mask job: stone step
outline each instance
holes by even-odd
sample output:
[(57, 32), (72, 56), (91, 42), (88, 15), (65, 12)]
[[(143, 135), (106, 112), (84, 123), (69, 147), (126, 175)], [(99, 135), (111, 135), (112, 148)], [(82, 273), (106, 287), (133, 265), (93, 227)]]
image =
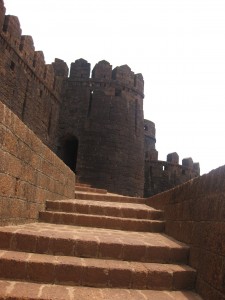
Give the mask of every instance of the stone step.
[(195, 270), (190, 267), (183, 265), (148, 263), (143, 263), (98, 259), (61, 256), (55, 256), (51, 255), (0, 250), (0, 278), (44, 283), (68, 285), (74, 285), (96, 287), (106, 287), (142, 289), (169, 290), (192, 289), (194, 288), (196, 274)]
[(99, 215), (94, 215), (71, 213), (63, 212), (47, 211), (43, 211), (39, 213), (39, 220), (42, 222), (71, 225), (92, 227), (113, 229), (122, 230), (132, 231), (151, 232), (160, 232), (164, 231), (165, 227), (165, 221), (153, 220), (127, 218), (111, 217)]
[(120, 289), (116, 288), (112, 289), (106, 288), (96, 288), (88, 287), (68, 286), (33, 283), (25, 282), (18, 281), (0, 280), (0, 299), (11, 300), (37, 299), (48, 300), (52, 299), (57, 300), (95, 300), (93, 299), (101, 300), (124, 300), (122, 299), (131, 300), (188, 300), (203, 300), (198, 295), (191, 291), (166, 291), (144, 290)]
[(87, 186), (76, 185), (75, 187), (75, 191), (78, 192), (78, 191), (90, 193), (96, 193), (103, 194), (107, 194), (107, 190), (103, 189), (100, 189)]
[(125, 218), (145, 219), (158, 220), (163, 218), (163, 211), (152, 208), (144, 204), (123, 203), (113, 202), (86, 200), (70, 199), (72, 200), (46, 200), (46, 209), (48, 210), (70, 212), (86, 214), (111, 216)]
[(189, 247), (163, 234), (158, 233), (138, 232), (116, 230), (97, 228), (83, 227), (43, 223), (34, 223), (23, 225), (0, 227), (0, 249), (28, 252), (84, 257), (112, 259), (131, 261), (165, 263), (187, 263), (189, 252)]
[(106, 194), (91, 193), (81, 192), (77, 191), (78, 192), (75, 192), (75, 199), (86, 200), (105, 201), (110, 202), (129, 203), (133, 203), (146, 204), (146, 199), (144, 198), (132, 197), (124, 196), (113, 194), (108, 193)]
[[(76, 182), (75, 185), (76, 186), (87, 187), (91, 187), (91, 185), (90, 184), (80, 183), (76, 181)], [(76, 180), (77, 180), (78, 177), (76, 175)]]

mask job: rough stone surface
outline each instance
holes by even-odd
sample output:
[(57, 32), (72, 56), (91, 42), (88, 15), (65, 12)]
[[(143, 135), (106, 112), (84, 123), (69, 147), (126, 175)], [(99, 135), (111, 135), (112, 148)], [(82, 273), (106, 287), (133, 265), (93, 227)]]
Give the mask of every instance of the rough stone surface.
[[(0, 229), (0, 271), (2, 279), (0, 283), (0, 297), (4, 299), (104, 299), (201, 299), (193, 292), (171, 291), (195, 287), (205, 300), (225, 300), (224, 281), (224, 190), (225, 166), (170, 191), (148, 199), (127, 197), (115, 195), (89, 187), (89, 195), (81, 188), (76, 194), (76, 200), (87, 202), (88, 208), (83, 205), (71, 205), (71, 200), (55, 207), (45, 222), (20, 226), (16, 224), (37, 220), (39, 211), (44, 209), (45, 199), (74, 198), (74, 175), (48, 147), (54, 150), (65, 160), (63, 148), (67, 142), (77, 149), (77, 167), (71, 165), (71, 161), (65, 161), (72, 168), (79, 171), (80, 179), (128, 195), (142, 195), (144, 178), (144, 157), (150, 164), (146, 166), (150, 173), (155, 170), (153, 178), (159, 192), (183, 178), (187, 180), (199, 174), (199, 166), (190, 158), (182, 160), (182, 170), (178, 163), (178, 157), (175, 153), (169, 154), (167, 163), (158, 161), (158, 154), (155, 148), (155, 123), (143, 121), (143, 92), (144, 82), (141, 74), (134, 74), (127, 65), (112, 69), (108, 62), (102, 61), (95, 66), (90, 79), (90, 64), (82, 59), (72, 64), (69, 78), (66, 64), (57, 58), (52, 65), (45, 65), (43, 52), (34, 50), (32, 37), (22, 35), (19, 20), (14, 16), (5, 16), (4, 2), (0, 0), (0, 185), (0, 225), (14, 224)], [(152, 209), (142, 207), (147, 203), (165, 212), (166, 231), (172, 238), (160, 233), (138, 232), (136, 225), (141, 219), (152, 218)], [(59, 220), (63, 223), (72, 222), (75, 214), (79, 214), (84, 227), (50, 224)], [(133, 232), (123, 227), (117, 230), (111, 228), (116, 223), (114, 218), (123, 219), (124, 224), (131, 225)], [(100, 228), (91, 228), (93, 220), (98, 224)], [(92, 287), (72, 287), (73, 283)], [(69, 102), (69, 113), (62, 99)], [(57, 217), (56, 210), (67, 218)], [(194, 279), (196, 273), (192, 268), (197, 270), (196, 285)], [(102, 215), (108, 223), (101, 222)], [(143, 127), (145, 131), (145, 150)], [(146, 289), (164, 289), (159, 291)], [(189, 261), (190, 267), (184, 266)], [(159, 214), (154, 220), (163, 216)], [(63, 286), (53, 284), (60, 282)], [(74, 120), (77, 127), (73, 127)], [(72, 208), (73, 212), (67, 213)]]
[(112, 192), (132, 196), (149, 196), (165, 190), (190, 179), (198, 174), (198, 170), (193, 171), (189, 161), (185, 160), (183, 168), (158, 161), (158, 154), (155, 148), (155, 132), (154, 123), (143, 118), (144, 81), (142, 74), (135, 74), (126, 64), (113, 69), (107, 61), (103, 60), (95, 65), (90, 78), (91, 65), (86, 60), (80, 59), (71, 64), (70, 74), (68, 78), (68, 67), (62, 60), (56, 59), (51, 65), (45, 64), (43, 51), (36, 51), (31, 36), (22, 35), (19, 19), (15, 16), (5, 15), (4, 0), (0, 0), (0, 100), (10, 108), (27, 126), (77, 174), (78, 181), (91, 184), (98, 188), (104, 188)]
[(143, 290), (117, 289), (98, 288), (78, 287), (65, 286), (44, 284), (32, 283), (27, 283), (15, 281), (0, 281), (0, 296), (4, 299), (12, 299), (17, 300), (34, 299), (51, 300), (49, 299), (62, 300), (85, 300), (89, 299), (94, 300), (109, 300), (107, 299), (118, 300), (124, 299), (133, 300), (147, 300), (145, 299), (154, 300), (201, 300), (201, 298), (192, 292), (188, 291), (179, 292), (177, 291), (149, 291)]
[[(131, 299), (173, 299), (201, 299), (194, 293), (186, 290), (194, 290), (196, 274), (195, 270), (185, 264), (188, 258), (189, 249), (186, 245), (157, 232), (138, 232), (138, 224), (134, 221), (151, 218), (151, 212), (160, 212), (138, 202), (138, 198), (129, 203), (109, 202), (101, 201), (102, 193), (95, 194), (101, 198), (96, 201), (89, 199), (83, 203), (87, 210), (91, 206), (113, 208), (119, 210), (121, 215), (125, 215), (124, 220), (129, 221), (129, 213), (141, 209), (144, 215), (135, 215), (131, 222), (135, 231), (129, 231), (125, 228), (118, 230), (107, 229), (106, 224), (101, 224), (101, 228), (91, 227), (91, 224), (86, 224), (82, 227), (65, 225), (66, 221), (61, 225), (51, 223), (51, 216), (46, 215), (46, 223), (35, 223), (13, 226), (0, 227), (0, 278), (0, 297), (18, 299), (59, 299), (75, 299), (79, 292), (79, 299), (115, 299), (119, 297)], [(62, 201), (67, 206), (61, 206), (59, 201), (55, 201), (59, 212), (71, 208), (71, 204), (77, 205), (81, 200), (71, 200)], [(105, 210), (105, 218), (110, 214), (110, 210)], [(93, 194), (86, 192), (87, 198)], [(96, 210), (94, 216), (99, 216)], [(121, 197), (114, 194), (114, 198)], [(159, 213), (158, 218), (163, 217)], [(72, 210), (70, 215), (75, 214)], [(102, 211), (100, 217), (104, 216)], [(49, 206), (47, 211), (51, 211)], [(82, 216), (82, 213), (76, 214)]]
[(138, 77), (132, 72), (128, 66), (124, 66), (118, 67), (112, 71), (112, 67), (108, 62), (104, 61), (99, 62), (94, 68), (92, 74), (92, 78), (89, 78), (90, 69), (90, 65), (87, 61), (80, 59), (71, 64), (71, 68), (70, 77), (64, 81), (63, 87), (62, 104), (60, 112), (59, 145), (58, 153), (60, 157), (65, 160), (68, 154), (65, 150), (66, 141), (75, 139), (79, 142), (76, 165), (76, 171), (80, 182), (86, 182), (101, 188), (105, 188), (109, 191), (132, 196), (143, 196), (144, 173), (143, 106), (143, 85), (140, 85), (143, 80), (140, 76)]
[(192, 180), (176, 188), (152, 197), (147, 200), (148, 204), (156, 208), (165, 210), (166, 229), (166, 233), (175, 238), (190, 245), (190, 249), (189, 264), (197, 270), (197, 290), (205, 300), (216, 299), (224, 299), (225, 292), (224, 285), (225, 271), (224, 267), (225, 261), (225, 238), (224, 240), (225, 225), (224, 219), (225, 213), (225, 167), (223, 166), (207, 174)]
[(20, 223), (33, 221), (38, 219), (39, 211), (44, 209), (46, 199), (58, 199), (74, 197), (75, 187), (75, 175), (48, 147), (44, 145), (40, 139), (13, 113), (0, 101), (0, 225)]
[(154, 195), (165, 191), (175, 187), (188, 181), (193, 178), (200, 176), (200, 170), (199, 163), (193, 163), (192, 158), (187, 158), (182, 160), (182, 165), (179, 164), (179, 157), (176, 152), (168, 154), (167, 157), (167, 161), (158, 160), (158, 153), (155, 147), (156, 140), (155, 135), (155, 124), (152, 122), (144, 119), (145, 150), (145, 174), (144, 193), (144, 197), (149, 197)]
[[(55, 149), (56, 143), (56, 132), (58, 123), (60, 99), (61, 84), (63, 76), (56, 76), (52, 65), (46, 65), (43, 53), (35, 50), (32, 37), (21, 35), (22, 31), (20, 27), (20, 23), (17, 17), (9, 15), (5, 15), (5, 10), (3, 1), (0, 1), (0, 91), (0, 100), (5, 104), (26, 124), (35, 132), (42, 141), (52, 149)], [(64, 65), (63, 60), (60, 65)]]

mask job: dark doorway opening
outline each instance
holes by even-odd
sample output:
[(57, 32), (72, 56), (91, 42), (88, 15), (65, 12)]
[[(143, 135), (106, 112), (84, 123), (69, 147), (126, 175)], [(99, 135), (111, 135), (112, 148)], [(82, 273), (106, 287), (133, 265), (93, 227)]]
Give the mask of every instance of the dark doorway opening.
[(75, 137), (72, 137), (68, 138), (64, 141), (62, 149), (62, 159), (67, 166), (74, 172), (76, 171), (77, 156), (78, 152), (78, 147), (79, 143), (77, 138)]

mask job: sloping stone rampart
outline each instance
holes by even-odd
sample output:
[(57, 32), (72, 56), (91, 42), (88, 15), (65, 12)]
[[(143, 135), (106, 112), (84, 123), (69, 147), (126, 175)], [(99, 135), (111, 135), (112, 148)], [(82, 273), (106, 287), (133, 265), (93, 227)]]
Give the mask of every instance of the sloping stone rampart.
[(18, 117), (0, 101), (0, 225), (13, 224), (34, 221), (38, 219), (39, 211), (44, 209), (46, 199), (52, 199), (74, 198), (75, 189), (75, 174), (47, 147), (42, 142)]

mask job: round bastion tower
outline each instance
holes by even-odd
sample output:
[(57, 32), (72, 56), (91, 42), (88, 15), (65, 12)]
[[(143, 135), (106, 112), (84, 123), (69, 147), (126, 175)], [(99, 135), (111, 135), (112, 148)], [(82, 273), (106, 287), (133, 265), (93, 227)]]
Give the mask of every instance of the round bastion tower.
[(78, 182), (87, 183), (99, 188), (104, 188), (111, 192), (132, 196), (143, 196), (144, 174), (144, 142), (143, 95), (144, 83), (143, 78), (141, 74), (134, 74), (127, 65), (120, 66), (112, 70), (112, 66), (106, 61), (101, 61), (95, 65), (90, 79), (90, 65), (85, 59), (80, 59), (71, 64), (70, 75), (63, 83), (62, 104), (60, 111), (60, 116), (58, 142), (58, 154), (72, 170), (76, 171)]

